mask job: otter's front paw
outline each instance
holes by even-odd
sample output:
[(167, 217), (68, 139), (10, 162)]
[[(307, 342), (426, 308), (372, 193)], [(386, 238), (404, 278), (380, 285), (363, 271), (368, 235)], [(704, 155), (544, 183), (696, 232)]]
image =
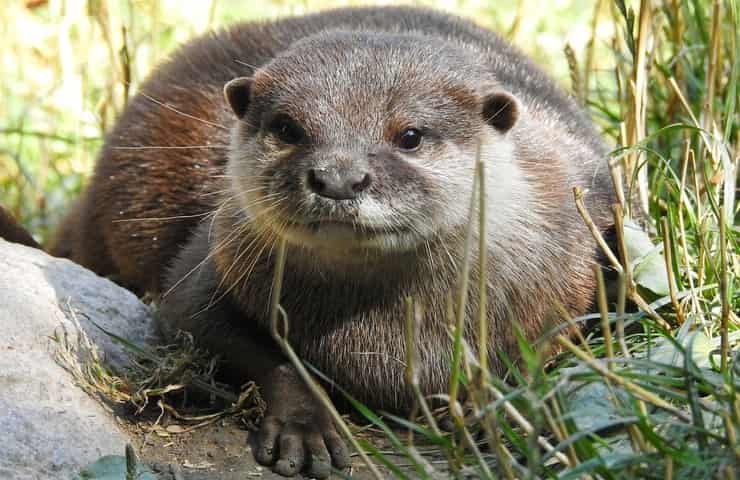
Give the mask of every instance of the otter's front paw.
[(345, 469), (350, 463), (347, 447), (339, 435), (329, 413), (312, 396), (294, 375), (290, 374), (262, 387), (267, 406), (267, 411), (261, 425), (257, 438), (255, 456), (257, 461), (265, 465), (274, 465), (274, 471), (285, 476), (292, 476), (302, 471), (315, 478), (325, 478), (329, 476), (332, 464), (339, 469)]

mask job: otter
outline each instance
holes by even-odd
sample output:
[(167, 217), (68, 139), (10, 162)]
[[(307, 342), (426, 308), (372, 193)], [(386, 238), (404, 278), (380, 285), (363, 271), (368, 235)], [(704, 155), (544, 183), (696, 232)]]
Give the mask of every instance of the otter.
[(0, 204), (0, 237), (10, 242), (17, 243), (34, 248), (40, 249), (42, 247), (25, 228), (19, 223), (15, 217), (2, 206)]
[[(413, 393), (404, 382), (404, 298), (412, 297), (423, 313), (419, 327), (419, 379), (424, 394), (445, 392), (452, 348), (446, 329), (444, 298), (456, 286), (478, 151), (486, 166), (486, 269), (479, 272), (474, 248), (471, 279), (486, 275), (489, 363), (495, 374), (505, 371), (497, 352), (516, 355), (515, 324), (531, 339), (538, 337), (557, 303), (576, 316), (589, 309), (595, 284), (593, 265), (598, 262), (597, 246), (573, 204), (571, 188), (579, 185), (592, 218), (603, 232), (612, 227), (610, 207), (614, 200), (604, 144), (581, 108), (534, 63), (494, 33), (463, 19), (419, 7), (344, 8), (274, 21), (238, 24), (188, 42), (151, 73), (107, 137), (90, 183), (59, 230), (51, 250), (137, 291), (163, 294), (158, 312), (166, 335), (188, 330), (202, 347), (221, 355), (231, 378), (257, 381), (268, 408), (257, 436), (256, 460), (289, 477), (303, 470), (319, 478), (348, 464), (347, 451), (328, 413), (315, 400), (269, 336), (268, 308), (277, 242), (287, 243), (287, 257), (280, 302), (289, 320), (289, 341), (298, 354), (359, 400), (375, 408), (399, 412), (410, 408)], [(478, 345), (471, 318), (477, 310), (477, 281), (472, 281), (465, 338), (473, 346)]]

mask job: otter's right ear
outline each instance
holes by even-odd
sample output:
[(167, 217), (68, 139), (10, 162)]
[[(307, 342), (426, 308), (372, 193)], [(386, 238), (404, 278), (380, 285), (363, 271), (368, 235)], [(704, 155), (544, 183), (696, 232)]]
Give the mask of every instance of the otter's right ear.
[(224, 87), (224, 95), (232, 110), (239, 119), (243, 118), (247, 111), (249, 103), (252, 83), (252, 77), (238, 77), (228, 82)]
[(486, 96), (483, 100), (482, 113), (485, 121), (500, 132), (504, 133), (510, 130), (515, 124), (519, 117), (519, 101), (511, 93), (504, 91), (499, 91)]

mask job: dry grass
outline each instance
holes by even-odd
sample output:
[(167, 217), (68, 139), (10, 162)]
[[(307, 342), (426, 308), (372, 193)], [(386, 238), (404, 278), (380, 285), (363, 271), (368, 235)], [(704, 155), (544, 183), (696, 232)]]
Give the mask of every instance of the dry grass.
[[(737, 354), (740, 337), (738, 281), (740, 257), (736, 242), (738, 205), (735, 198), (738, 162), (737, 107), (737, 8), (734, 2), (644, 1), (632, 9), (619, 0), (609, 7), (616, 27), (612, 43), (616, 89), (590, 88), (592, 53), (581, 60), (571, 48), (565, 48), (575, 93), (599, 114), (607, 133), (618, 142), (610, 163), (620, 203), (614, 205), (619, 251), (612, 252), (594, 227), (576, 189), (575, 202), (618, 275), (618, 297), (610, 312), (600, 270), (599, 313), (602, 329), (576, 341), (557, 333), (551, 338), (564, 348), (564, 353), (548, 363), (524, 340), (520, 341), (522, 361), (511, 365), (507, 382), (488, 374), (485, 358), (476, 358), (462, 339), (469, 264), (462, 268), (455, 302), (448, 300), (455, 346), (448, 401), (455, 428), (451, 435), (440, 431), (417, 387), (417, 402), (423, 416), (407, 420), (389, 415), (381, 417), (354, 401), (355, 407), (390, 438), (395, 454), (404, 455), (413, 474), (403, 471), (369, 443), (361, 445), (399, 478), (479, 477), (484, 478), (735, 478), (740, 468), (740, 448), (737, 437), (740, 426), (740, 360)], [(632, 257), (636, 241), (628, 226), (636, 216), (661, 242), (638, 259)], [(408, 300), (407, 330), (407, 379), (415, 386), (413, 299)], [(279, 305), (274, 304), (274, 335), (299, 370), (302, 364), (278, 333)], [(479, 162), (470, 212), (483, 193)], [(332, 403), (304, 371), (305, 378), (330, 410)], [(429, 444), (443, 465), (425, 460)], [(409, 429), (406, 443), (388, 425)], [(477, 320), (480, 332), (488, 328), (482, 309)], [(463, 385), (469, 394), (464, 405), (457, 398)], [(573, 325), (585, 321), (564, 316), (562, 322)], [(626, 311), (627, 298), (637, 306), (635, 313)], [(484, 228), (484, 208), (479, 218), (470, 217)], [(469, 236), (464, 259), (473, 247)], [(601, 2), (597, 2), (594, 18), (598, 18)], [(279, 289), (280, 271), (274, 288)]]
[[(149, 423), (147, 429), (152, 432), (185, 433), (209, 425), (226, 416), (237, 416), (245, 425), (253, 427), (260, 419), (266, 408), (253, 381), (242, 386), (240, 392), (233, 392), (231, 387), (217, 383), (214, 377), (216, 371), (217, 359), (194, 347), (192, 336), (181, 334), (176, 339), (178, 343), (154, 348), (135, 345), (112, 333), (104, 332), (129, 351), (131, 361), (125, 371), (116, 372), (103, 362), (99, 350), (80, 326), (74, 314), (74, 309), (69, 307), (75, 328), (75, 332), (59, 329), (53, 339), (56, 343), (55, 361), (71, 374), (78, 386), (110, 408), (117, 405), (133, 410), (132, 414), (134, 419), (143, 412), (151, 414), (155, 405), (160, 412), (155, 421)], [(207, 413), (191, 414), (195, 404), (189, 405), (189, 413), (183, 413), (178, 405), (188, 406), (186, 401), (188, 392), (210, 397), (210, 402), (206, 402)], [(166, 428), (159, 424), (165, 414), (173, 420)], [(204, 401), (196, 402), (201, 410)]]

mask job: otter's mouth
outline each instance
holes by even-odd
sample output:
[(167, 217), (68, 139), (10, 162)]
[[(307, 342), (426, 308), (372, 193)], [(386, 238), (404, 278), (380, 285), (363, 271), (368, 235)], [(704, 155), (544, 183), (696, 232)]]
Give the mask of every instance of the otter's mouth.
[(322, 250), (329, 249), (340, 251), (345, 251), (359, 249), (365, 250), (396, 251), (409, 249), (416, 243), (410, 229), (404, 226), (374, 226), (351, 221), (331, 220), (314, 221), (295, 223), (283, 230), (283, 234), (290, 240), (297, 244)]
[(412, 250), (423, 240), (416, 226), (393, 222), (392, 224), (364, 222), (358, 219), (357, 211), (343, 212), (332, 212), (333, 214), (322, 215), (316, 211), (313, 215), (301, 214), (298, 208), (289, 213), (284, 207), (270, 211), (262, 210), (260, 198), (246, 197), (242, 208), (250, 213), (250, 217), (259, 221), (275, 234), (284, 238), (294, 245), (325, 251), (329, 250), (337, 253), (358, 250), (368, 252), (376, 250), (382, 252), (394, 252)]
[(352, 234), (358, 237), (373, 237), (403, 233), (408, 229), (400, 227), (392, 228), (368, 225), (356, 222), (333, 220), (320, 220), (309, 222), (303, 225), (309, 232), (320, 235), (324, 235), (341, 234), (341, 235)]

